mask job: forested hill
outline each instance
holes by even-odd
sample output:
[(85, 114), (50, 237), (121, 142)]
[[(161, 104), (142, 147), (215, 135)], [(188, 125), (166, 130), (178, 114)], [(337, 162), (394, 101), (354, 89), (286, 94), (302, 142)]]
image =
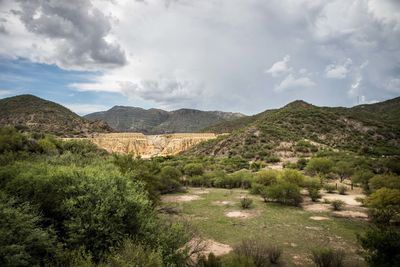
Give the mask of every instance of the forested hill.
[(205, 131), (224, 132), (231, 132), (231, 134), (203, 144), (192, 149), (191, 153), (199, 155), (241, 155), (249, 159), (263, 159), (276, 152), (276, 148), (285, 143), (286, 149), (293, 151), (297, 143), (306, 140), (322, 145), (363, 153), (382, 155), (400, 155), (400, 97), (390, 100), (373, 104), (356, 106), (351, 108), (318, 107), (302, 101), (295, 101), (279, 109), (269, 110), (253, 116), (239, 119), (225, 123), (221, 123), (205, 129)]
[(105, 122), (97, 120), (98, 121), (90, 121), (81, 117), (60, 104), (45, 100), (32, 95), (21, 95), (12, 97), (0, 99), (0, 127), (7, 126), (13, 126), (21, 130), (50, 133), (61, 136), (84, 136), (96, 132), (111, 132), (112, 130)]

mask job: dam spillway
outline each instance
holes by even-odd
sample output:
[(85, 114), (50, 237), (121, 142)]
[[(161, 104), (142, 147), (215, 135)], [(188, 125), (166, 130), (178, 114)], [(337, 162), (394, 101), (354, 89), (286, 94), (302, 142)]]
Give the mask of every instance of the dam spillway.
[(175, 155), (190, 148), (190, 147), (207, 140), (214, 139), (220, 135), (212, 133), (181, 133), (152, 135), (145, 135), (141, 133), (106, 133), (104, 134), (95, 134), (89, 137), (83, 138), (68, 138), (68, 140), (72, 140), (76, 139), (83, 140), (87, 140), (106, 150), (110, 153), (116, 152), (119, 153), (130, 153), (136, 156), (140, 156), (143, 158), (148, 158), (156, 156), (162, 156)]

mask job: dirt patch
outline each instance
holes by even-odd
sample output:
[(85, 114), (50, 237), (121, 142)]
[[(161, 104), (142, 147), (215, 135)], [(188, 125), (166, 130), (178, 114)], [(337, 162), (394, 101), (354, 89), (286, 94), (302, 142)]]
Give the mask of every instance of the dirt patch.
[(163, 197), (163, 202), (185, 202), (202, 199), (200, 196), (196, 195), (183, 195), (175, 196), (169, 195), (171, 196), (167, 196)]
[(330, 220), (330, 218), (321, 216), (314, 216), (310, 217), (310, 219), (318, 221), (329, 220)]
[(204, 194), (208, 194), (211, 193), (207, 190), (193, 190), (191, 193), (198, 195)]
[(214, 201), (213, 204), (220, 206), (227, 206), (232, 205), (235, 203), (231, 201)]
[(216, 241), (209, 239), (210, 240), (206, 240), (205, 255), (207, 255), (212, 252), (214, 255), (219, 256), (227, 254), (232, 251), (232, 247), (226, 244), (220, 243)]
[(317, 212), (325, 212), (330, 210), (329, 205), (327, 204), (315, 203), (311, 202), (311, 203), (306, 204), (302, 206), (304, 210), (308, 211)]
[(358, 211), (352, 211), (347, 210), (343, 211), (335, 211), (334, 210), (333, 215), (337, 217), (352, 218), (367, 219), (368, 217), (368, 215), (366, 213)]
[(242, 211), (232, 211), (225, 213), (225, 217), (226, 216), (230, 218), (247, 218), (254, 217), (256, 214), (254, 212)]
[(321, 197), (331, 201), (332, 200), (340, 200), (344, 201), (347, 205), (354, 206), (361, 206), (361, 203), (357, 201), (356, 202), (356, 198), (363, 198), (366, 196), (362, 194), (351, 194), (347, 195), (333, 194), (325, 194)]

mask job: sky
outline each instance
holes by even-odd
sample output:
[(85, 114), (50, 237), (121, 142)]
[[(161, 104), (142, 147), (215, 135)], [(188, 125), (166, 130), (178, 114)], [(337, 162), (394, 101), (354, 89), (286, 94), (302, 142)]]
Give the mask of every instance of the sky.
[(81, 115), (110, 108), (115, 105), (120, 105), (171, 110), (185, 108), (239, 112), (250, 115), (272, 108), (280, 107), (294, 100), (300, 99), (321, 106), (349, 106), (386, 100), (400, 95), (400, 0), (168, 0), (0, 0), (0, 98), (29, 93), (62, 104)]

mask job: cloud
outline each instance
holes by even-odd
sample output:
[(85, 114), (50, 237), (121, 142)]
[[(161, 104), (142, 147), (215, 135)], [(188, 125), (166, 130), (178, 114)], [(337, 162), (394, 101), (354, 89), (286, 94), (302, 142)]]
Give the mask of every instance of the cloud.
[[(114, 93), (129, 99), (143, 99), (148, 106), (189, 107), (238, 111), (249, 114), (286, 104), (293, 97), (322, 105), (352, 105), (361, 94), (368, 99), (383, 99), (398, 96), (396, 81), (399, 77), (400, 53), (399, 0), (334, 0), (330, 1), (288, 0), (235, 0), (223, 1), (207, 0), (201, 1), (179, 0), (113, 1), (100, 0), (50, 1), (40, 0), (17, 2), (10, 0), (3, 0), (0, 6), (0, 14), (6, 20), (1, 22), (8, 34), (1, 36), (0, 57), (25, 58), (31, 61), (56, 65), (62, 69), (86, 71), (97, 70), (88, 77), (71, 82), (69, 89), (97, 94), (104, 92), (108, 97)], [(372, 63), (361, 68), (364, 62)], [(290, 90), (290, 94), (281, 93)]]
[(289, 89), (306, 89), (314, 87), (316, 85), (314, 81), (313, 81), (308, 77), (297, 77), (297, 78), (292, 74), (290, 74), (285, 77), (285, 79), (280, 82), (277, 86), (275, 86), (274, 90), (278, 92), (285, 91)]
[(7, 89), (0, 89), (0, 97), (2, 98), (7, 97), (12, 95), (13, 93), (11, 90)]
[(74, 112), (80, 115), (84, 115), (95, 112), (107, 110), (111, 107), (105, 105), (91, 104), (86, 104), (68, 103), (63, 103), (64, 107), (65, 106)]
[(290, 60), (290, 55), (286, 55), (283, 59), (283, 60), (275, 62), (269, 69), (265, 71), (266, 73), (270, 74), (274, 77), (276, 77), (291, 71), (291, 69), (288, 65), (288, 64)]
[[(52, 45), (52, 53), (51, 58), (45, 59), (51, 63), (55, 63), (64, 68), (85, 69), (92, 69), (123, 66), (128, 62), (124, 52), (118, 43), (106, 40), (111, 30), (110, 18), (105, 15), (101, 10), (92, 5), (89, 0), (75, 1), (64, 1), (60, 0), (50, 1), (45, 0), (29, 1), (24, 1), (20, 0), (17, 8), (10, 11), (17, 16), (29, 32), (50, 41)], [(40, 44), (34, 43), (36, 47)]]
[(327, 66), (325, 70), (325, 74), (327, 78), (338, 79), (343, 79), (347, 77), (351, 70), (352, 61), (349, 57), (343, 64), (331, 64)]

